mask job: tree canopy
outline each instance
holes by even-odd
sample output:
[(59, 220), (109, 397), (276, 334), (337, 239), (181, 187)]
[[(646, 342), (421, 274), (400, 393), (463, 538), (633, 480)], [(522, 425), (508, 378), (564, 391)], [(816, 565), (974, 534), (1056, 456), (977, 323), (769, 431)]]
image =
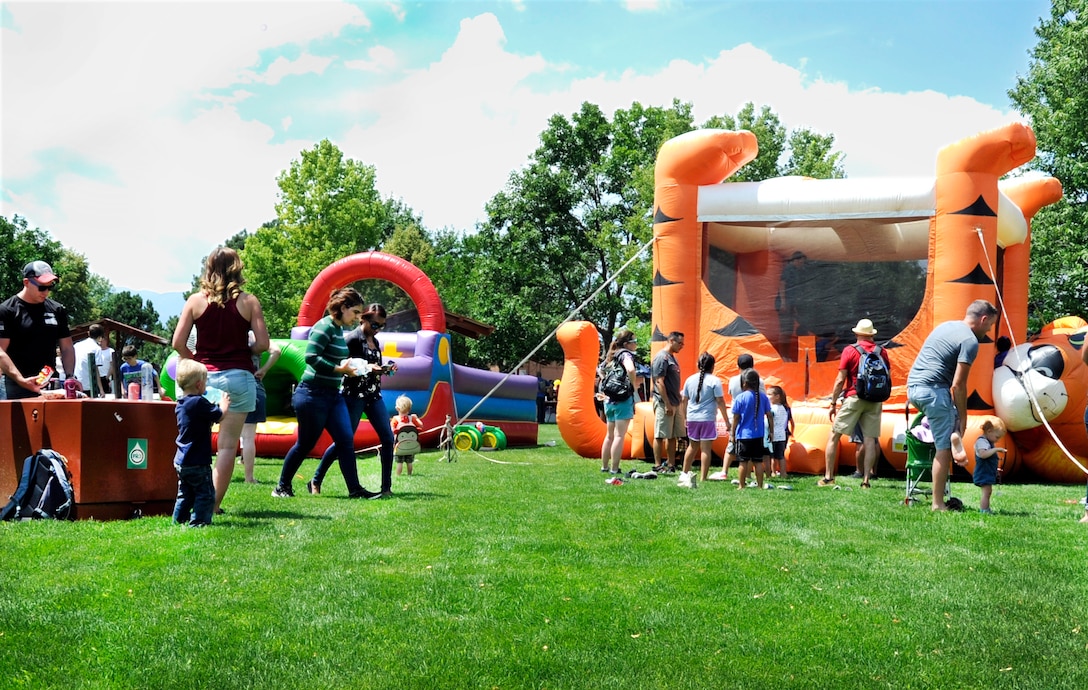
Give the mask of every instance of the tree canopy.
[(1035, 31), (1039, 43), (1032, 49), (1029, 69), (1009, 92), (1012, 102), (1029, 121), (1036, 135), (1039, 155), (1029, 166), (1059, 179), (1064, 187), (1064, 200), (1039, 211), (1032, 224), (1029, 327), (1036, 329), (1058, 317), (1071, 314), (1087, 317), (1088, 287), (1088, 134), (1088, 21), (1083, 0), (1053, 0), (1049, 17), (1042, 18)]
[(390, 232), (403, 207), (382, 200), (375, 187), (375, 171), (373, 167), (345, 157), (338, 147), (326, 139), (305, 151), (276, 179), (279, 188), (276, 219), (265, 223), (252, 235), (245, 238), (242, 254), (248, 290), (260, 297), (271, 334), (284, 335), (293, 327), (303, 295), (319, 272), (333, 262), (351, 254), (377, 248)]

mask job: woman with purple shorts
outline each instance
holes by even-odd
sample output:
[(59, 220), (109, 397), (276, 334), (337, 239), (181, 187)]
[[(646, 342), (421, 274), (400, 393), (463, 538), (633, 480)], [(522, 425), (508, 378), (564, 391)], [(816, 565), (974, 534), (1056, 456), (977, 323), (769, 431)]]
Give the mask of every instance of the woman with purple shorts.
[(715, 357), (704, 351), (697, 361), (698, 373), (692, 375), (686, 380), (681, 393), (681, 409), (686, 411), (686, 427), (689, 443), (683, 462), (683, 470), (678, 479), (679, 487), (694, 488), (696, 483), (691, 469), (696, 453), (700, 454), (700, 479), (705, 482), (708, 476), (713, 441), (717, 439), (717, 414), (719, 410), (728, 432), (730, 428), (728, 411), (725, 403), (722, 382), (714, 373)]

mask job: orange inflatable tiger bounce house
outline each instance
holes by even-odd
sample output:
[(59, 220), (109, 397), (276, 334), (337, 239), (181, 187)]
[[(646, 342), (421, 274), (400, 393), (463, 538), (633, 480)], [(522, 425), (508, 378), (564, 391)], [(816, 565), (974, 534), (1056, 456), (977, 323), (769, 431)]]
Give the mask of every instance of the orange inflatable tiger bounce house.
[[(1009, 428), (1004, 476), (1022, 472), (1051, 482), (1083, 482), (1083, 471), (1061, 448), (1078, 460), (1088, 457), (1088, 441), (1083, 424), (1088, 374), (1080, 354), (1086, 324), (1078, 318), (1052, 323), (1030, 342), (1026, 342), (1030, 220), (1040, 208), (1061, 199), (1061, 184), (1053, 178), (1000, 180), (1002, 176), (1035, 158), (1035, 136), (1028, 126), (1013, 124), (951, 144), (938, 153), (934, 177), (818, 180), (794, 177), (750, 183), (722, 183), (758, 154), (756, 137), (748, 131), (697, 130), (664, 143), (655, 166), (652, 353), (658, 353), (670, 331), (684, 332), (688, 345), (677, 355), (683, 379), (696, 371), (695, 361), (703, 350), (714, 354), (721, 379), (737, 374), (737, 355), (751, 353), (764, 383), (782, 386), (791, 402), (796, 429), (786, 455), (790, 472), (822, 474), (830, 428), (828, 409), (841, 349), (855, 342), (850, 330), (860, 318), (871, 318), (890, 357), (895, 390), (885, 406), (880, 444), (883, 457), (898, 471), (906, 466), (906, 376), (924, 340), (937, 323), (963, 319), (968, 304), (985, 298), (1003, 309), (997, 329), (981, 344), (968, 384), (968, 448), (977, 440), (984, 420), (1000, 416)], [(557, 333), (566, 358), (556, 418), (565, 442), (583, 457), (599, 457), (606, 427), (594, 410), (594, 378), (600, 355), (599, 333), (590, 322), (568, 322)], [(653, 410), (649, 402), (638, 404), (624, 444), (624, 458), (652, 458)], [(994, 338), (1007, 335), (1016, 345), (996, 367)], [(838, 460), (847, 465), (854, 463), (854, 444), (844, 437)], [(719, 458), (725, 454), (726, 438), (719, 438), (713, 449)]]

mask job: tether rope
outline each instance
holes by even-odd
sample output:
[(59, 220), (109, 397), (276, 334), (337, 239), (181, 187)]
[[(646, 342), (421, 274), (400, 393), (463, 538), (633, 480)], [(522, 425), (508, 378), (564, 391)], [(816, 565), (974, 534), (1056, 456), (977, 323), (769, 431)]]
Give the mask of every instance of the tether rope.
[(466, 413), (455, 424), (460, 425), (490, 397), (516, 372), (554, 336), (562, 325), (568, 322), (609, 285), (615, 281), (644, 251), (655, 242), (657, 237), (653, 237), (639, 248), (610, 278), (604, 282), (580, 304), (568, 313), (566, 317), (546, 336), (485, 395)]
[[(1035, 412), (1053, 440), (1071, 462), (1088, 475), (1088, 469), (1067, 449), (1050, 424), (1045, 415), (1031, 385), (1025, 382), (1023, 373), (1009, 367), (1014, 373), (1027, 394)], [(976, 227), (975, 231), (979, 240), (995, 290), (1000, 310), (1006, 323), (1011, 323), (1005, 307), (1000, 288), (997, 283), (995, 270), (986, 246), (981, 228)], [(1010, 327), (1009, 336), (1013, 350), (1018, 344)], [(1088, 342), (1083, 346), (1088, 347)]]

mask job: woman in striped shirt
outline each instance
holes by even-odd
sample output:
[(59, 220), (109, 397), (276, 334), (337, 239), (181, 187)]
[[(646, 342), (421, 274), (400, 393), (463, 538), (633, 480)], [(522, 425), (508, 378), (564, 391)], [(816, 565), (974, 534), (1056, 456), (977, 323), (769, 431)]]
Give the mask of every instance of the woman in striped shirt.
[(293, 497), (292, 479), (324, 430), (328, 431), (337, 447), (338, 462), (351, 498), (376, 498), (381, 494), (367, 490), (359, 483), (353, 444), (354, 430), (351, 425), (347, 405), (339, 392), (344, 376), (357, 376), (356, 371), (347, 360), (349, 355), (343, 334), (345, 328), (352, 329), (359, 323), (363, 310), (363, 299), (355, 289), (349, 287), (334, 291), (327, 305), (327, 315), (311, 327), (305, 357), (306, 367), (292, 399), (298, 422), (298, 439), (286, 455), (278, 485), (272, 492), (273, 497)]

